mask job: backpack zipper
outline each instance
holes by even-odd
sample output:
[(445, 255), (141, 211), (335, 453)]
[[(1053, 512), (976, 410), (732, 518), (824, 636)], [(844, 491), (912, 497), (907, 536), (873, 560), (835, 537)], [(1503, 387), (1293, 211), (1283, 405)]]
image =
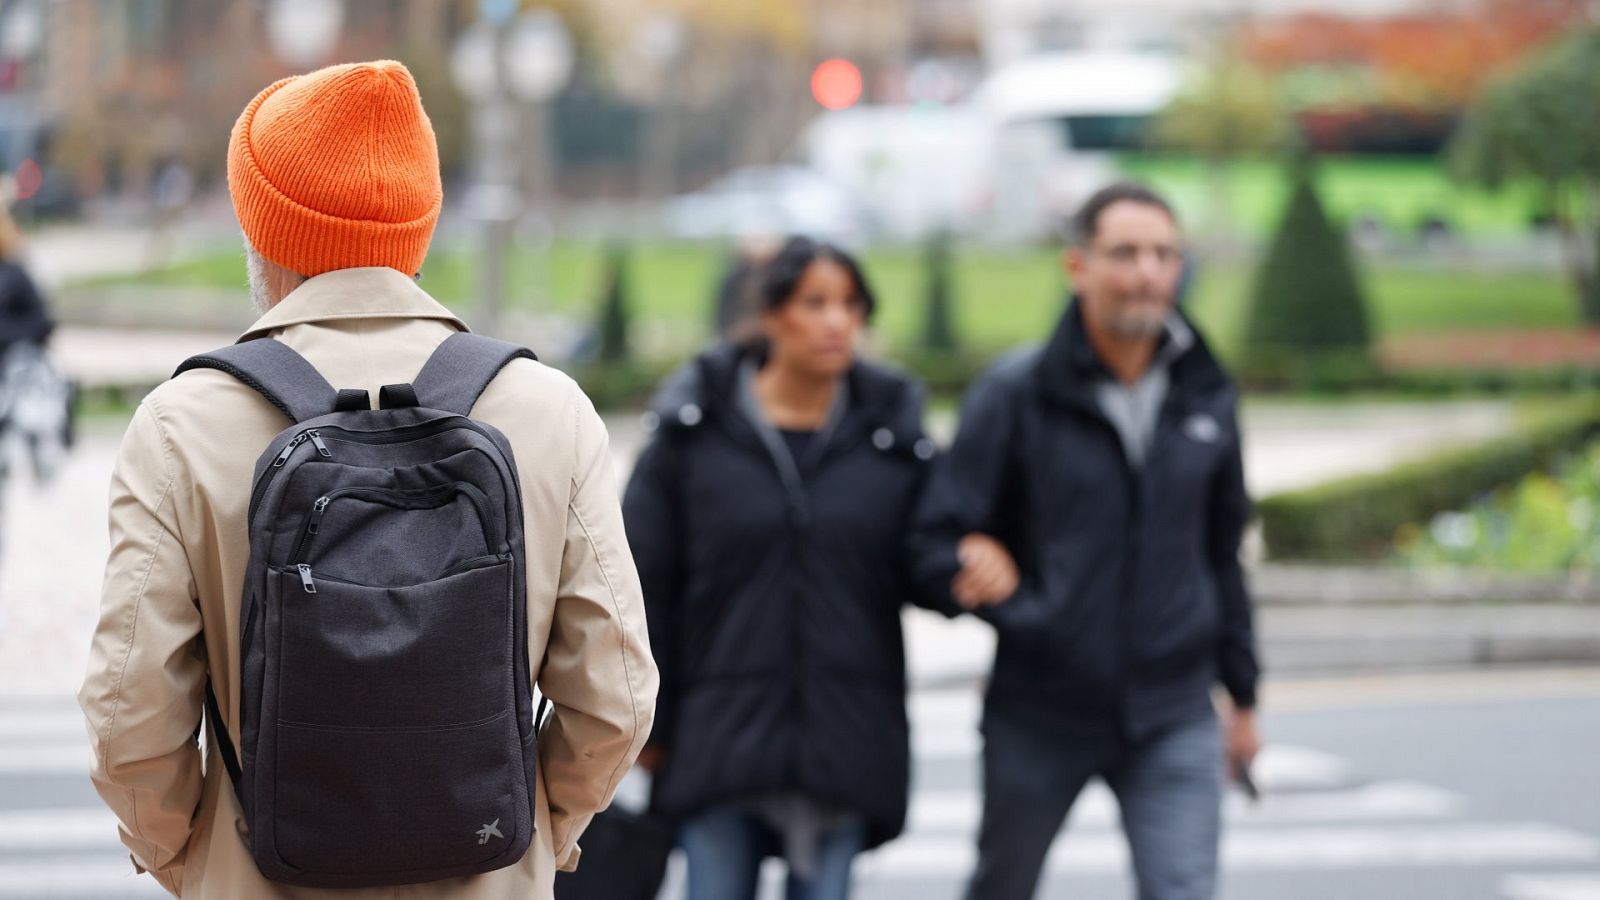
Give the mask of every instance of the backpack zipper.
[[(308, 563), (300, 563), (293, 566), (272, 568), (286, 574), (293, 573), (299, 576), (303, 590), (307, 593), (317, 593), (316, 581), (320, 580), (361, 587), (372, 587), (352, 580), (321, 574), (315, 574)], [(486, 568), (496, 564), (513, 560), (513, 554), (509, 552), (471, 558), (458, 563), (439, 576), (440, 580), (480, 568)]]
[(297, 433), (284, 447), (272, 463), (263, 473), (253, 488), (249, 508), (249, 517), (253, 518), (260, 501), (272, 479), (286, 464), (297, 449), (309, 440), (322, 456), (331, 458), (331, 453), (321, 438), (318, 429), (309, 429)]
[(494, 439), (489, 432), (466, 417), (453, 416), (381, 432), (368, 432), (354, 431), (337, 426), (325, 426), (301, 431), (295, 435), (260, 477), (253, 488), (248, 511), (249, 520), (253, 520), (259, 504), (271, 481), (283, 468), (297, 448), (309, 440), (324, 458), (332, 458), (333, 454), (321, 436), (328, 432), (331, 439), (355, 443), (381, 445), (407, 442), (434, 436), (453, 429), (464, 428), (477, 432), (493, 443)]
[[(300, 537), (291, 559), (299, 563), (308, 562), (307, 556), (314, 537), (320, 532), (321, 520), (334, 499), (349, 496), (369, 497), (374, 502), (402, 509), (430, 509), (442, 507), (454, 494), (465, 495), (474, 506), (484, 530), (487, 544), (491, 551), (499, 552), (500, 541), (495, 529), (495, 522), (489, 511), (489, 500), (486, 494), (470, 483), (457, 481), (422, 490), (408, 491), (394, 489), (358, 487), (335, 490), (317, 499), (308, 513)], [(442, 502), (430, 502), (437, 497)]]
[(468, 559), (456, 564), (441, 574), (440, 580), (472, 570), (486, 567), (511, 560), (513, 555), (508, 552), (482, 556)]

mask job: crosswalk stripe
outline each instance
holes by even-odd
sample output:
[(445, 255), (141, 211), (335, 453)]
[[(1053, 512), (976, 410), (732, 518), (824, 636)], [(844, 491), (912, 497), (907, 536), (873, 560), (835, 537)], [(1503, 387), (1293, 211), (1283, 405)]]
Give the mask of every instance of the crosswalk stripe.
[(54, 856), (27, 860), (0, 860), (0, 897), (33, 900), (52, 897), (87, 896), (111, 898), (167, 897), (166, 892), (149, 876), (135, 874), (127, 857), (83, 858), (64, 856)]
[(79, 741), (70, 743), (30, 744), (18, 745), (0, 744), (0, 775), (30, 775), (71, 774), (88, 775), (92, 762), (92, 755), (86, 736)]
[[(1332, 791), (1266, 795), (1259, 804), (1252, 804), (1239, 794), (1230, 794), (1224, 802), (1224, 816), (1230, 828), (1291, 824), (1440, 819), (1458, 815), (1464, 808), (1464, 798), (1449, 791), (1416, 782), (1389, 781)], [(912, 794), (908, 824), (911, 831), (971, 831), (981, 814), (981, 796), (974, 790), (921, 789)], [(1117, 828), (1120, 820), (1115, 796), (1101, 783), (1089, 784), (1073, 806), (1070, 829)]]
[[(1355, 784), (1360, 777), (1349, 764), (1337, 756), (1310, 748), (1291, 745), (1269, 745), (1260, 752), (1253, 766), (1253, 777), (1264, 791), (1302, 791), (1343, 788)], [(982, 738), (975, 730), (951, 727), (945, 728), (913, 727), (912, 757), (919, 762), (974, 762), (982, 756)]]
[(1358, 777), (1352, 766), (1341, 757), (1312, 748), (1293, 745), (1269, 744), (1261, 750), (1251, 767), (1254, 780), (1263, 791), (1304, 791), (1339, 788), (1351, 785)]
[(1505, 877), (1501, 883), (1501, 892), (1507, 900), (1600, 900), (1600, 872), (1560, 873), (1516, 874)]
[[(1412, 867), (1469, 867), (1537, 863), (1591, 863), (1600, 859), (1600, 840), (1569, 830), (1535, 823), (1452, 823), (1421, 826), (1237, 829), (1225, 832), (1222, 844), (1223, 867), (1230, 871), (1344, 870)], [(964, 877), (975, 864), (975, 845), (970, 838), (911, 835), (863, 857), (861, 871), (876, 877)], [(1046, 867), (1053, 874), (1104, 874), (1122, 871), (1129, 862), (1124, 837), (1114, 832), (1076, 834), (1068, 832), (1054, 845)]]
[(85, 720), (81, 714), (75, 711), (9, 711), (0, 713), (0, 742), (7, 743), (18, 740), (32, 740), (40, 738), (62, 739), (80, 738), (86, 734)]
[(16, 809), (0, 811), (0, 852), (78, 848), (115, 847), (120, 845), (116, 820), (108, 809), (80, 807), (76, 808)]

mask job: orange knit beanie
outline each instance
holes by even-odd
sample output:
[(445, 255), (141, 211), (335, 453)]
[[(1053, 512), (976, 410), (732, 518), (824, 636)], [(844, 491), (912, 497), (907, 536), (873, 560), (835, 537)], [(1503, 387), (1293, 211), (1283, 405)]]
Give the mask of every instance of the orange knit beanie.
[(413, 275), (420, 271), (441, 208), (442, 194), (436, 139), (410, 72), (397, 61), (378, 61), (334, 66), (274, 83), (254, 98), (235, 123), (230, 142), (227, 171), (233, 206), (248, 241), (267, 259), (307, 277), (342, 268), (388, 266)]

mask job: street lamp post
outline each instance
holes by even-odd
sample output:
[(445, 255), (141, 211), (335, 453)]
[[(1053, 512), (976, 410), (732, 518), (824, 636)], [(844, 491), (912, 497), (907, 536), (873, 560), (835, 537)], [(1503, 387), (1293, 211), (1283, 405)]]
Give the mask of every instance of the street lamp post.
[(268, 9), (266, 24), (270, 41), (277, 56), (292, 67), (307, 69), (327, 62), (335, 47), (343, 25), (344, 7), (342, 0), (275, 0)]
[[(523, 212), (524, 202), (517, 185), (518, 100), (533, 106), (531, 114), (544, 116), (546, 104), (565, 86), (575, 61), (571, 40), (558, 15), (548, 10), (533, 10), (518, 17), (516, 0), (479, 0), (479, 21), (461, 35), (452, 54), (452, 70), (458, 85), (474, 106), (472, 118), (478, 173), (465, 201), (470, 215), (483, 226), (482, 329), (497, 334), (503, 326), (506, 288), (505, 274), (513, 227)], [(549, 201), (550, 163), (547, 136), (541, 128), (541, 139), (525, 149), (532, 156), (539, 201)]]
[(670, 197), (674, 190), (675, 149), (677, 142), (677, 117), (672, 106), (678, 99), (675, 95), (677, 64), (686, 46), (686, 30), (681, 20), (671, 14), (659, 13), (641, 23), (634, 34), (633, 55), (642, 77), (636, 79), (640, 84), (639, 92), (650, 100), (645, 150), (641, 156), (639, 182), (643, 197), (653, 199)]

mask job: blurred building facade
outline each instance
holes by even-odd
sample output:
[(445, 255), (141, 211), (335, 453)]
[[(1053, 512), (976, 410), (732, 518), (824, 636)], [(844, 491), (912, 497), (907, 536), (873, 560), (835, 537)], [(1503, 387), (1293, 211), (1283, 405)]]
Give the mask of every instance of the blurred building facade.
[[(579, 196), (632, 195), (644, 189), (651, 141), (671, 172), (656, 187), (669, 192), (739, 164), (777, 162), (816, 110), (807, 85), (812, 66), (829, 57), (846, 57), (863, 68), (868, 102), (904, 103), (908, 73), (919, 59), (939, 55), (977, 66), (980, 22), (974, 0), (804, 0), (792, 3), (754, 4), (721, 0), (620, 0), (528, 2), (522, 7), (553, 6), (563, 15), (579, 46), (579, 69), (553, 109), (558, 176), (566, 193)], [(203, 189), (219, 184), (229, 125), (259, 87), (295, 70), (273, 48), (266, 22), (277, 0), (0, 0), (0, 166), (13, 173), (27, 159), (78, 196), (146, 197), (167, 166), (184, 166)], [(413, 69), (436, 127), (447, 177), (461, 175), (469, 161), (469, 109), (450, 77), (450, 54), (457, 36), (478, 16), (479, 0), (329, 0), (341, 10), (338, 37), (324, 61), (397, 57)], [(623, 71), (652, 37), (657, 48), (640, 73)], [(672, 121), (665, 136), (652, 124), (665, 117)]]
[(980, 0), (985, 62), (994, 68), (1040, 52), (1102, 50), (1186, 50), (1215, 37), (1219, 31), (1246, 23), (1272, 22), (1310, 16), (1335, 17), (1344, 20), (1373, 20), (1389, 18), (1468, 19), (1512, 7), (1530, 17), (1585, 14), (1595, 5), (1582, 0), (1410, 0)]
[[(1252, 47), (1269, 57), (1305, 45), (1296, 32), (1270, 28), (1314, 13), (1371, 20), (1400, 17), (1469, 20), (1490, 9), (1483, 34), (1500, 34), (1507, 15), (1549, 23), (1594, 6), (1586, 0), (782, 0), (520, 0), (521, 7), (553, 6), (561, 13), (579, 49), (577, 71), (550, 108), (556, 179), (562, 199), (656, 199), (694, 188), (738, 166), (773, 164), (793, 156), (799, 138), (820, 110), (808, 87), (812, 67), (831, 57), (849, 58), (864, 74), (863, 103), (881, 106), (960, 103), (988, 73), (1037, 54), (1104, 49), (1182, 52), (1247, 22), (1260, 27)], [(287, 0), (0, 0), (0, 167), (42, 205), (53, 197), (120, 198), (126, 203), (149, 202), (165, 171), (178, 166), (201, 192), (220, 187), (228, 130), (239, 110), (261, 86), (296, 70), (273, 45), (266, 18)], [(453, 83), (450, 59), (457, 38), (479, 15), (479, 0), (321, 0), (339, 8), (337, 36), (320, 62), (386, 57), (404, 60), (416, 76), (438, 133), (446, 179), (462, 179), (470, 165), (470, 106)], [(1345, 30), (1353, 47), (1367, 40), (1356, 25)], [(1321, 48), (1335, 56), (1356, 51)]]

